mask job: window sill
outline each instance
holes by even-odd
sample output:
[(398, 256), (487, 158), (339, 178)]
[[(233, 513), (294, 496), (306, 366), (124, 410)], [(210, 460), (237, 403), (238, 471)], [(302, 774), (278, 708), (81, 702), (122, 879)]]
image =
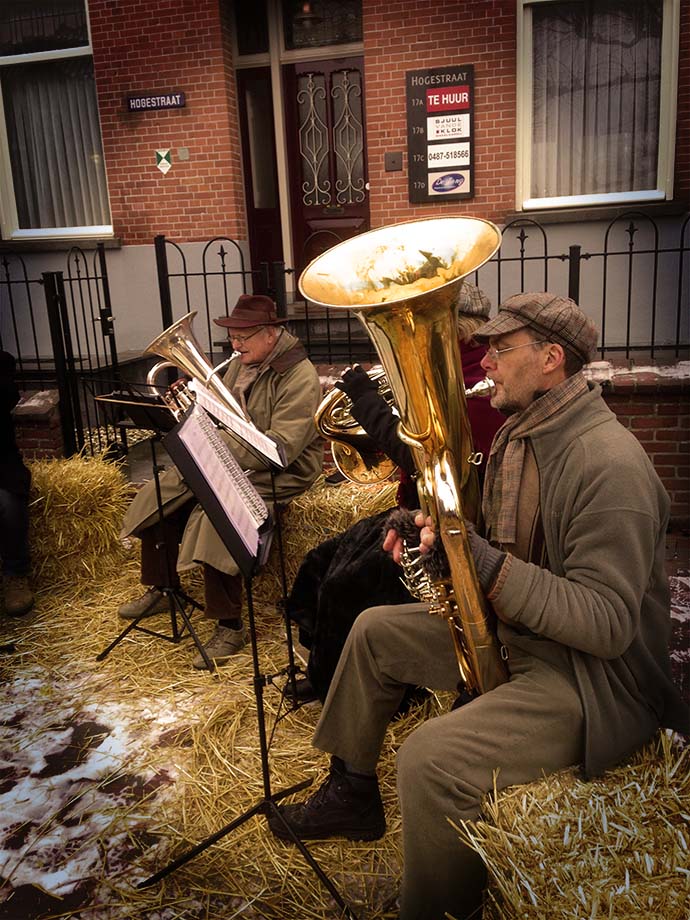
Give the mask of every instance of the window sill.
[(82, 249), (86, 251), (95, 250), (98, 243), (103, 243), (105, 249), (119, 249), (123, 246), (120, 238), (99, 239), (95, 238), (76, 238), (74, 239), (52, 240), (48, 239), (40, 240), (0, 240), (0, 253), (13, 252), (67, 252), (74, 248)]
[(634, 212), (638, 214), (643, 214), (651, 218), (680, 216), (688, 213), (687, 203), (678, 200), (667, 202), (637, 203), (632, 202), (624, 205), (614, 205), (588, 206), (577, 208), (529, 211), (516, 211), (506, 214), (505, 219), (506, 224), (514, 220), (533, 220), (541, 224), (572, 223), (598, 221), (612, 221), (627, 213)]

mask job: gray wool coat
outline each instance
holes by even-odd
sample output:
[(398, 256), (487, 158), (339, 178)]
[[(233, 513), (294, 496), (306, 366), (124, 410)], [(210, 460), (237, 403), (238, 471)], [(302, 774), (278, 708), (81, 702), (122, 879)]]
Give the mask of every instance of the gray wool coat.
[(690, 716), (671, 680), (669, 653), (670, 619), (670, 593), (665, 568), (665, 540), (670, 500), (641, 444), (619, 422), (603, 400), (599, 386), (591, 383), (589, 391), (532, 431), (529, 436), (540, 474), (540, 503), (550, 571), (512, 557), (505, 578), (500, 578), (489, 597), (500, 619), (527, 628), (535, 635), (566, 646), (583, 703), (585, 718), (584, 754), (586, 774), (596, 775), (632, 753), (653, 736), (660, 726), (686, 732), (690, 729)]
[[(271, 362), (261, 369), (248, 394), (247, 410), (255, 426), (283, 447), (288, 465), (275, 476), (276, 497), (279, 503), (286, 503), (306, 490), (321, 475), (323, 459), (323, 444), (314, 424), (314, 415), (321, 397), (321, 388), (317, 372), (299, 341), (285, 330), (278, 341)], [(238, 574), (237, 566), (201, 507), (197, 505), (190, 516), (182, 538), (177, 568), (180, 573), (204, 562), (227, 574)], [(154, 482), (149, 480), (139, 491), (125, 514), (121, 536), (138, 535), (157, 520), (157, 507)], [(262, 497), (270, 504), (273, 495), (270, 472), (262, 467), (259, 460), (228, 432), (220, 431), (222, 436)], [(185, 504), (193, 495), (175, 466), (165, 471), (160, 478), (164, 511), (170, 513)], [(232, 359), (223, 378), (227, 388), (232, 389), (241, 367), (240, 361)]]

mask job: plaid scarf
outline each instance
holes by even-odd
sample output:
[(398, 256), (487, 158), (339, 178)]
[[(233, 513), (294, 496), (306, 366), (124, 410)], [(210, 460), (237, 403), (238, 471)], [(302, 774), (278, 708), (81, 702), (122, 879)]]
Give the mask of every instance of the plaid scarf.
[(487, 532), (492, 542), (502, 544), (515, 544), (517, 535), (517, 522), (518, 500), (525, 453), (525, 441), (534, 428), (558, 412), (573, 400), (588, 391), (587, 383), (582, 373), (577, 373), (535, 400), (528, 408), (507, 420), (495, 435), (488, 462), (483, 497), (483, 513)]

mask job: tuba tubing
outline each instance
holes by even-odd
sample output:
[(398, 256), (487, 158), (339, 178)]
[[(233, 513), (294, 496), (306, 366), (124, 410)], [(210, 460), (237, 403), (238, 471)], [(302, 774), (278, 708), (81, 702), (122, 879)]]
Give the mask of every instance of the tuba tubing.
[(500, 232), (495, 225), (482, 219), (455, 217), (412, 221), (368, 232), (342, 242), (315, 259), (300, 276), (299, 290), (311, 302), (333, 309), (351, 309), (373, 341), (399, 413), (401, 437), (412, 446), (418, 473), (417, 482), (421, 505), (433, 519), (450, 568), (450, 577), (437, 579), (421, 597), (431, 601), (430, 610), (447, 618), (461, 676), (470, 695), (486, 692), (508, 679), (495, 630), (495, 616), (486, 603), (476, 575), (464, 518), (477, 523), (481, 512), (480, 495), (462, 377), (460, 349), (456, 333), (456, 306), (463, 278), (491, 258), (500, 245)]

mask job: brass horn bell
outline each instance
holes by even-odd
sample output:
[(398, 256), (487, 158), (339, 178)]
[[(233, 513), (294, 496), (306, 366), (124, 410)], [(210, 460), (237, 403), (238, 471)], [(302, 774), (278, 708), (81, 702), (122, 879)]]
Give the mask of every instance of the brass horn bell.
[[(198, 311), (192, 311), (167, 328), (144, 349), (143, 354), (153, 354), (166, 359), (156, 364), (147, 374), (147, 384), (152, 385), (159, 372), (166, 367), (177, 367), (190, 377), (200, 381), (233, 413), (245, 421), (246, 417), (238, 402), (223, 382), (218, 370), (211, 365), (193, 332), (192, 323)], [(174, 400), (185, 408), (193, 398), (178, 387), (175, 391)], [(169, 406), (174, 413), (176, 409), (168, 402)]]

